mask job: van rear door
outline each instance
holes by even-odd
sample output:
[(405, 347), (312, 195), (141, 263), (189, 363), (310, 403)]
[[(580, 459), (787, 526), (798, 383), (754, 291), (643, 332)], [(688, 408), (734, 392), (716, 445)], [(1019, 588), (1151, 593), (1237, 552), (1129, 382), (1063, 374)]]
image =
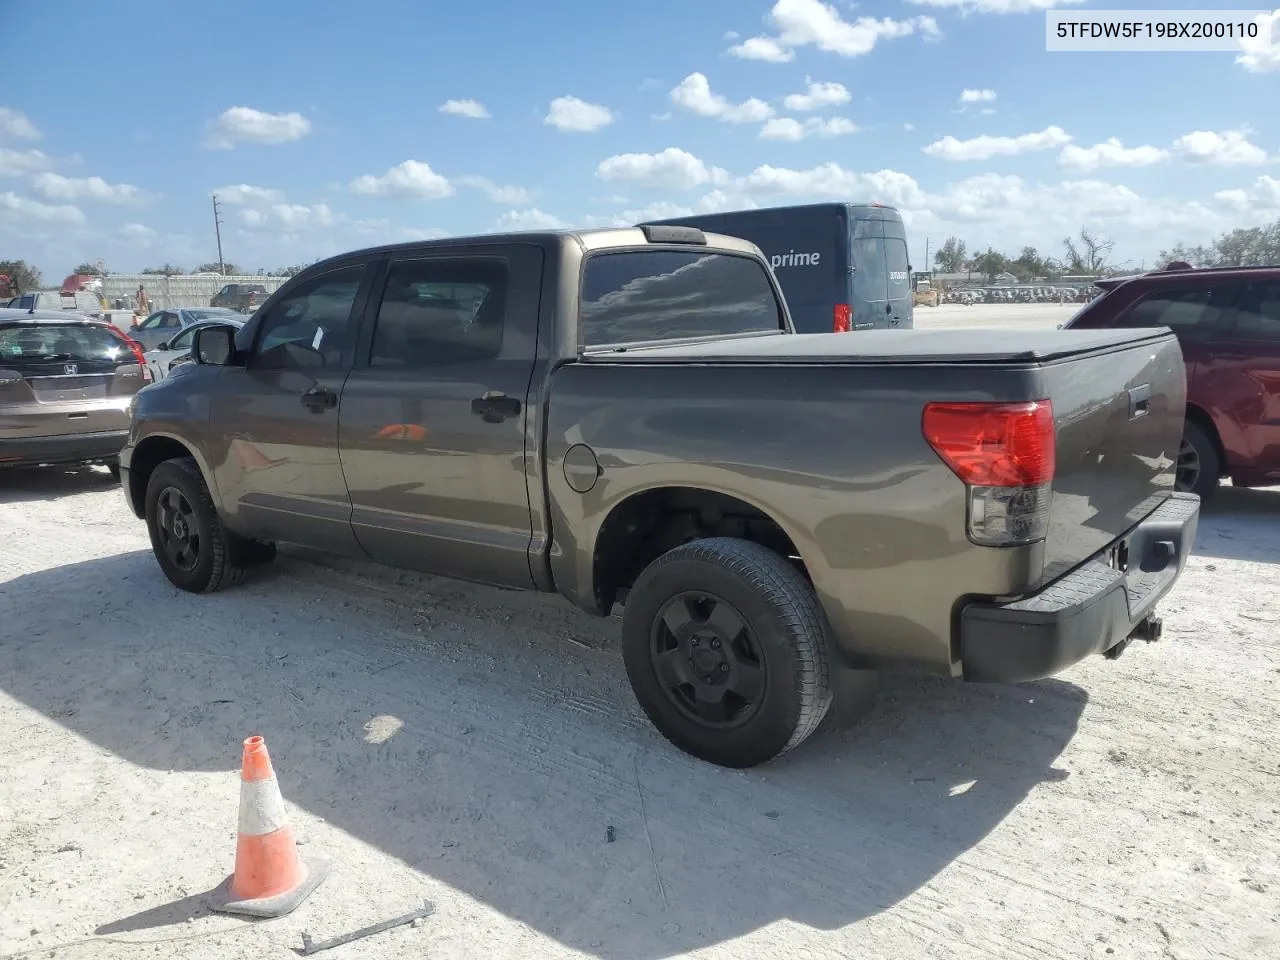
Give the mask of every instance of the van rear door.
[(913, 325), (912, 302), (910, 293), (909, 266), (904, 230), (901, 222), (859, 218), (851, 222), (850, 260), (853, 273), (853, 308), (852, 329), (895, 328), (909, 328)]

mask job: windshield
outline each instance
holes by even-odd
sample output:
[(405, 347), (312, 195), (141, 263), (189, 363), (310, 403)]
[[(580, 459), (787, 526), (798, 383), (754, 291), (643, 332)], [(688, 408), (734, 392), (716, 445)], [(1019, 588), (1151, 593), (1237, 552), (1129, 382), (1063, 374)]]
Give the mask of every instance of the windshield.
[(585, 345), (641, 342), (680, 338), (728, 336), (747, 333), (780, 331), (784, 327), (779, 302), (764, 266), (757, 260), (742, 256), (690, 251), (655, 250), (651, 251), (596, 254), (587, 260), (583, 276), (581, 320)]
[(78, 324), (58, 324), (54, 323), (0, 328), (0, 366), (93, 363), (113, 365), (122, 362), (136, 362), (132, 352), (122, 337), (103, 327)]

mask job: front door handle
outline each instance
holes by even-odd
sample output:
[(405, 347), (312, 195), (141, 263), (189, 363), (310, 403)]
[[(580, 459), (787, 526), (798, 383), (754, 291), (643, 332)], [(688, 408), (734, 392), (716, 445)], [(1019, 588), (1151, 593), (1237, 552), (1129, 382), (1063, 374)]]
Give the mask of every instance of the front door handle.
[(522, 405), (519, 400), (508, 396), (499, 391), (490, 391), (477, 398), (473, 398), (471, 402), (471, 413), (480, 416), (486, 423), (499, 423), (520, 413)]
[(321, 386), (317, 385), (301, 395), (301, 400), (304, 406), (308, 407), (313, 413), (319, 413), (326, 409), (336, 408), (338, 401), (337, 394)]

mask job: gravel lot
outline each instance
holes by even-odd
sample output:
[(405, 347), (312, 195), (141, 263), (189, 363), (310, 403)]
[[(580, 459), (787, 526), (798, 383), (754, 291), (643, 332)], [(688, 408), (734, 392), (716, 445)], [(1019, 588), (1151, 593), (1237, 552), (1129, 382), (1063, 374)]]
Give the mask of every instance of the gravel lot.
[[(1195, 558), (1164, 607), (1166, 639), (1109, 662), (1094, 658), (1054, 680), (1020, 687), (972, 686), (916, 676), (888, 676), (870, 716), (831, 724), (793, 755), (751, 772), (727, 772), (684, 757), (651, 730), (630, 694), (618, 655), (615, 623), (582, 616), (559, 599), (490, 590), (292, 551), (236, 589), (206, 598), (179, 593), (161, 577), (144, 532), (103, 470), (0, 473), (0, 957), (285, 958), (306, 933), (325, 938), (407, 912), (430, 898), (438, 912), (416, 929), (403, 928), (335, 950), (328, 957), (510, 957), (925, 958), (1274, 958), (1280, 955), (1280, 590), (1280, 491), (1224, 490), (1202, 519)], [(209, 913), (202, 899), (232, 868), (241, 738), (265, 734), (303, 847), (334, 859), (332, 876), (293, 916), (260, 924)], [(929, 323), (977, 322), (977, 307), (923, 309)], [(1058, 323), (1062, 317), (1031, 306), (1021, 322)]]

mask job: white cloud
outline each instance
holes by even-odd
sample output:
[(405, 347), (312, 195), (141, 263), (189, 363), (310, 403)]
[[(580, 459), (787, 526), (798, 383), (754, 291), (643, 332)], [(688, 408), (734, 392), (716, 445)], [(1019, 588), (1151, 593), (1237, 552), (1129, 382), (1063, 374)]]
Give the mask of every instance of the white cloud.
[(650, 119), (656, 122), (662, 122), (671, 121), (673, 114), (669, 111), (658, 114), (652, 114)]
[(0, 193), (0, 219), (16, 222), (36, 222), (69, 225), (78, 225), (85, 223), (85, 217), (79, 208), (71, 204), (55, 205), (48, 205), (17, 195), (12, 192)]
[(908, 132), (915, 131), (915, 126), (913, 123), (907, 122), (903, 124), (903, 129)]
[(114, 204), (127, 204), (143, 202), (145, 195), (138, 187), (127, 184), (109, 184), (100, 177), (70, 178), (51, 172), (42, 172), (32, 178), (33, 189), (46, 199), (56, 201), (77, 202), (90, 201)]
[(1213, 195), (1218, 200), (1234, 208), (1241, 213), (1248, 212), (1256, 218), (1260, 218), (1280, 213), (1280, 179), (1264, 175), (1257, 178), (1249, 189), (1232, 189), (1219, 191)]
[(8, 148), (0, 147), (0, 177), (13, 177), (44, 169), (52, 164), (52, 160), (45, 154), (38, 150), (32, 149), (21, 151)]
[(846, 57), (857, 57), (871, 52), (879, 41), (919, 34), (927, 38), (940, 37), (936, 21), (932, 17), (920, 16), (904, 20), (888, 18), (860, 17), (852, 21), (845, 21), (835, 6), (816, 0), (777, 0), (767, 17), (777, 36), (753, 37), (731, 48), (729, 52), (736, 57), (781, 63), (791, 61), (797, 47), (814, 46), (820, 50)]
[(723, 180), (727, 175), (723, 170), (705, 165), (699, 158), (679, 148), (669, 147), (656, 154), (632, 153), (618, 155), (607, 158), (598, 165), (596, 176), (607, 182), (629, 183), (658, 190), (688, 190), (698, 186)]
[(1198, 130), (1179, 138), (1174, 144), (1174, 150), (1192, 162), (1224, 166), (1260, 165), (1266, 162), (1267, 154), (1265, 150), (1250, 141), (1246, 129), (1220, 132)]
[(1072, 144), (1066, 145), (1059, 156), (1059, 164), (1083, 172), (1091, 172), (1101, 167), (1145, 167), (1164, 161), (1170, 156), (1167, 150), (1148, 145), (1126, 148), (1118, 138), (1112, 138), (1091, 147), (1082, 147)]
[(806, 78), (806, 92), (802, 94), (792, 94), (785, 97), (783, 103), (786, 109), (799, 112), (804, 112), (847, 103), (851, 100), (851, 95), (847, 88), (837, 82), (827, 82), (815, 83)]
[(1057, 126), (1051, 126), (1041, 131), (1013, 137), (996, 137), (984, 135), (966, 140), (959, 140), (953, 136), (947, 136), (921, 149), (925, 154), (949, 161), (982, 161), (998, 156), (1011, 156), (1031, 152), (1057, 148), (1066, 145), (1072, 138)]
[(834, 117), (829, 119), (809, 118), (803, 122), (790, 118), (772, 118), (764, 124), (759, 135), (760, 139), (773, 140), (798, 141), (813, 136), (825, 138), (855, 133), (858, 128), (852, 121), (841, 117)]
[(130, 240), (139, 241), (146, 241), (152, 239), (157, 236), (157, 232), (153, 229), (142, 224), (134, 223), (126, 223), (119, 228), (118, 232), (120, 236)]
[(696, 72), (687, 76), (670, 93), (670, 99), (679, 107), (695, 114), (732, 123), (759, 123), (771, 117), (774, 113), (773, 108), (763, 101), (752, 97), (735, 105), (724, 97), (711, 91), (707, 77), (703, 73)]
[(1257, 73), (1280, 71), (1280, 7), (1271, 12), (1261, 14), (1254, 19), (1259, 28), (1257, 38), (1244, 38), (1239, 42), (1243, 51), (1234, 61), (1250, 72)]
[(846, 170), (833, 161), (812, 168), (800, 170), (763, 165), (744, 176), (730, 180), (732, 190), (751, 197), (806, 197), (818, 199), (856, 197), (900, 207), (920, 206), (925, 195), (912, 176), (887, 169), (865, 174)]
[(451, 99), (441, 104), (438, 110), (442, 113), (476, 119), (488, 119), (491, 115), (485, 106), (477, 100), (469, 99)]
[(241, 225), (246, 231), (263, 233), (296, 234), (334, 226), (340, 220), (326, 204), (306, 205), (284, 203), (258, 208), (241, 209), (237, 215)]
[(1008, 14), (1041, 11), (1082, 3), (1086, 0), (907, 0), (915, 5), (957, 10), (964, 15), (975, 14)]
[(0, 137), (14, 139), (37, 140), (41, 139), (41, 133), (23, 112), (6, 106), (0, 106)]
[(352, 180), (349, 187), (352, 192), (360, 195), (393, 197), (408, 199), (433, 200), (453, 196), (455, 188), (446, 177), (435, 172), (427, 163), (409, 159), (391, 168), (383, 176), (364, 175)]
[(564, 132), (593, 132), (611, 124), (615, 121), (614, 113), (605, 106), (589, 103), (572, 96), (562, 96), (551, 101), (549, 112), (544, 119), (544, 124), (553, 126)]
[(781, 45), (779, 41), (767, 36), (756, 36), (748, 39), (729, 48), (729, 53), (737, 58), (775, 63), (784, 63), (792, 61), (795, 55), (793, 51)]
[(523, 210), (512, 210), (500, 216), (493, 229), (498, 232), (513, 232), (537, 230), (551, 230), (568, 228), (568, 224), (555, 216), (535, 208)]
[(477, 176), (464, 176), (456, 179), (457, 184), (480, 190), (488, 195), (494, 202), (511, 205), (524, 205), (530, 203), (532, 196), (529, 191), (519, 186), (508, 186), (498, 185), (486, 178)]
[(997, 99), (997, 93), (990, 89), (963, 89), (959, 98), (960, 102), (968, 104), (993, 101)]
[(242, 106), (235, 106), (225, 111), (211, 124), (206, 141), (207, 146), (217, 149), (229, 149), (240, 143), (277, 144), (300, 140), (311, 131), (311, 122), (297, 112), (274, 114)]
[(260, 206), (284, 202), (284, 194), (278, 190), (253, 186), (246, 184), (240, 184), (222, 187), (212, 192), (218, 197), (221, 203), (236, 206)]

